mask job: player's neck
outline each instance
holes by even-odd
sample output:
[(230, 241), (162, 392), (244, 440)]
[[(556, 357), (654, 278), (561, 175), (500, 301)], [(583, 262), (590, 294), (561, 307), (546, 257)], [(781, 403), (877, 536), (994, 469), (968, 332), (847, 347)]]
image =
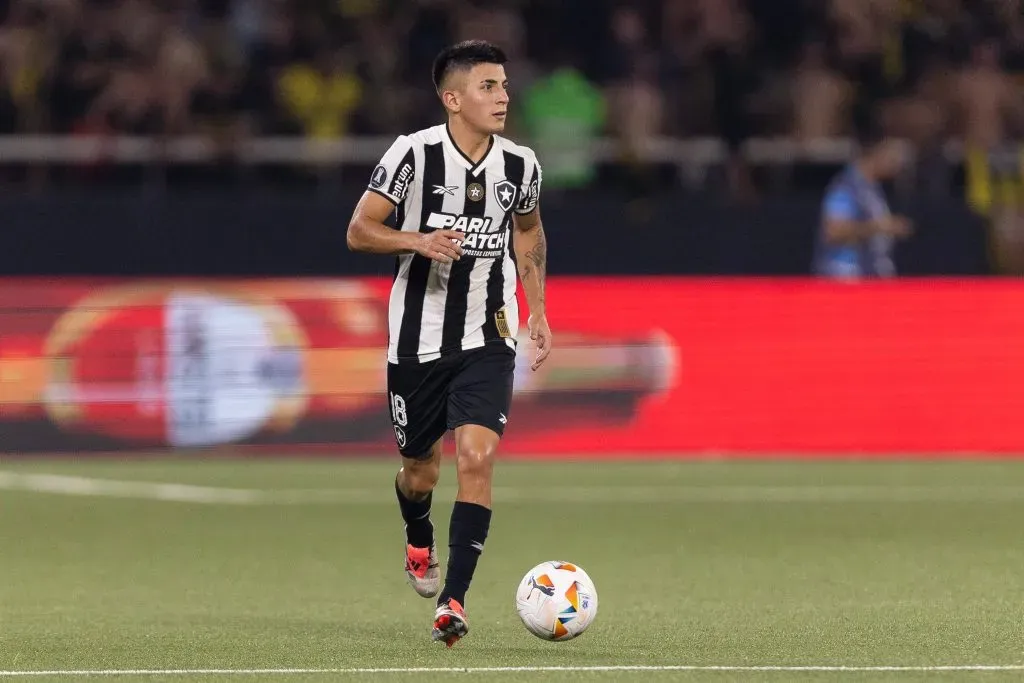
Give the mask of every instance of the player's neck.
[(862, 177), (871, 182), (876, 182), (877, 180), (875, 169), (873, 164), (866, 160), (857, 162), (857, 168)]
[(448, 123), (448, 129), (452, 139), (456, 146), (463, 155), (475, 163), (481, 161), (488, 151), (491, 143), (491, 135), (474, 130), (469, 127), (458, 117), (450, 117)]

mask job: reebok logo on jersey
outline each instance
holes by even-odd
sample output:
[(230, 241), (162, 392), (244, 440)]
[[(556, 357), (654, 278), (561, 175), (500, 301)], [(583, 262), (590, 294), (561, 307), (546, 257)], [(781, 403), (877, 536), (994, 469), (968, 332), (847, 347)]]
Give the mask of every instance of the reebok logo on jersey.
[(507, 423), (507, 418), (503, 413), (499, 413), (499, 420), (502, 425), (508, 424)]
[(431, 212), (426, 220), (426, 226), (437, 229), (448, 229), (467, 233), (462, 244), (464, 255), (480, 258), (501, 258), (505, 254), (507, 243), (507, 231), (496, 232), (492, 230), (493, 222), (491, 218), (443, 213)]
[(433, 195), (442, 195), (455, 196), (455, 192), (458, 188), (458, 186), (451, 186), (433, 185)]

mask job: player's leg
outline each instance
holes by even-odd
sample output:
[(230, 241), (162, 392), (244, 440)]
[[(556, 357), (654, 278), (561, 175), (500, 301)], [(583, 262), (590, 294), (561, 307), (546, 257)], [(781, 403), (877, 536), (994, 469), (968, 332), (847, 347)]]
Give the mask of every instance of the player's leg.
[(433, 491), (439, 481), (442, 450), (442, 442), (439, 440), (434, 443), (426, 457), (421, 459), (406, 457), (402, 457), (402, 465), (396, 478), (396, 491), (405, 522), (408, 542), (417, 547), (428, 547), (434, 541), (433, 528), (429, 515)]
[(450, 520), (448, 565), (443, 589), (438, 599), (433, 632), (434, 639), (443, 641), (450, 647), (469, 632), (465, 610), (465, 600), (489, 531), (491, 516), (491, 486), (494, 456), (501, 436), (488, 428), (473, 424), (466, 424), (456, 428), (458, 492)]
[(431, 363), (388, 364), (388, 400), (397, 443), (403, 459), (402, 466), (395, 479), (395, 490), (406, 533), (405, 571), (408, 582), (420, 596), (429, 597), (436, 596), (440, 586), (440, 573), (430, 514), (432, 492), (439, 478), (441, 458), (441, 439), (447, 427), (444, 405), (438, 396), (443, 394), (443, 387), (435, 386), (444, 381), (443, 368), (435, 361)]
[(463, 605), (480, 555), (488, 534), (491, 518), (493, 464), (501, 436), (490, 428), (474, 424), (464, 424), (455, 430), (457, 459), (458, 491), (450, 523), (450, 544), (449, 571), (440, 600), (454, 597)]
[(421, 597), (435, 597), (440, 587), (440, 572), (433, 527), (430, 516), (432, 493), (440, 474), (441, 452), (441, 441), (437, 440), (431, 448), (427, 456), (421, 459), (404, 457), (395, 482), (396, 495), (405, 525), (406, 541), (406, 552), (405, 569), (408, 582)]
[(492, 479), (495, 455), (507, 421), (512, 395), (515, 355), (510, 348), (492, 346), (466, 353), (463, 364), (451, 385), (448, 404), (449, 424), (455, 431), (458, 483), (458, 491), (450, 522), (449, 545), (450, 552), (444, 586), (438, 598), (438, 609), (435, 619), (434, 637), (450, 645), (468, 632), (464, 608), (467, 595), (489, 532), (492, 501)]

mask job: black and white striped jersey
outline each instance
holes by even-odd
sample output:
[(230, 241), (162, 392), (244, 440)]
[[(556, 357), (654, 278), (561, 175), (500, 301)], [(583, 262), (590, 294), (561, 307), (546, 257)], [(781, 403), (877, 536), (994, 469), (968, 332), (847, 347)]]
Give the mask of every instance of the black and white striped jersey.
[(514, 349), (519, 322), (516, 294), (516, 269), (511, 256), (514, 212), (525, 216), (537, 207), (542, 173), (533, 150), (493, 135), (488, 152), (475, 164), (457, 148), (446, 125), (441, 125), (399, 137), (385, 154), (371, 176), (369, 189), (396, 204), (396, 228), (405, 231), (457, 230), (465, 233), (462, 259), (445, 265), (417, 254), (399, 255), (390, 299), (388, 361), (395, 362), (416, 359), (423, 363), (453, 352), (477, 348), (489, 343), (503, 343)]

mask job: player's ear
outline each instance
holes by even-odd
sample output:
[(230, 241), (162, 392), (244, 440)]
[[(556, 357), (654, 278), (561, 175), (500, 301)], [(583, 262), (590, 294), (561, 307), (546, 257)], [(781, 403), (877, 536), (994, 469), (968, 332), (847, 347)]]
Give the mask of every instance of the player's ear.
[(458, 113), (461, 108), (461, 99), (458, 92), (450, 89), (445, 89), (440, 93), (442, 102), (447, 110), (453, 113)]

